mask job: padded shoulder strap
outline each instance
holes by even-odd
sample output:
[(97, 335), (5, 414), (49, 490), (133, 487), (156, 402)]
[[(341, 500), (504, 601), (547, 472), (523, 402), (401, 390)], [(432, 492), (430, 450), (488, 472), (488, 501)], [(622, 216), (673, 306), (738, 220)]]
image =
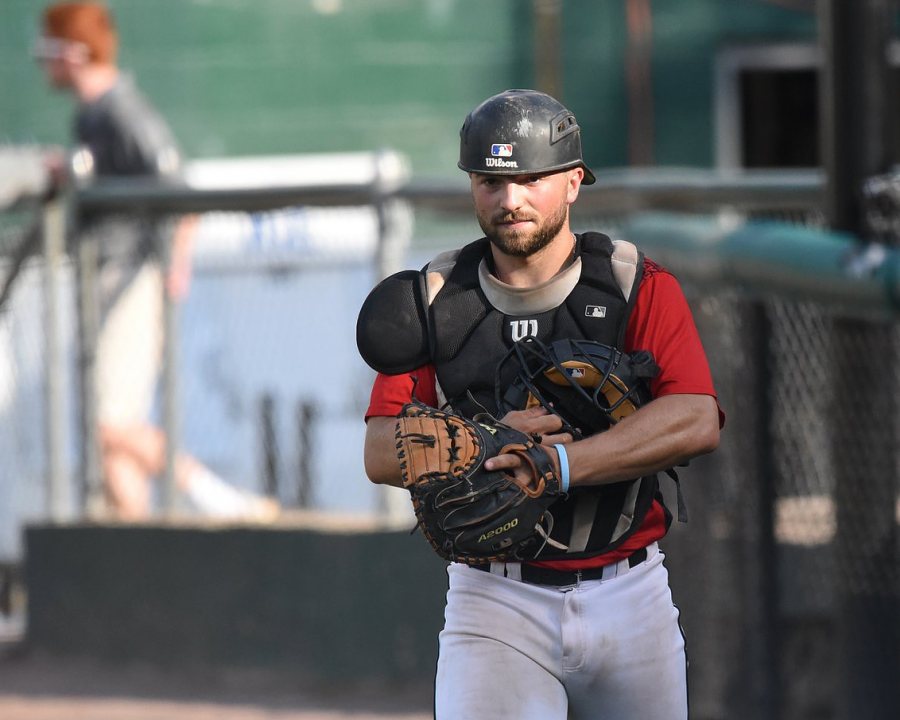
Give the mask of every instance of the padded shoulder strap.
[(613, 275), (626, 300), (630, 300), (632, 291), (638, 278), (638, 270), (642, 260), (640, 253), (635, 245), (625, 240), (612, 240), (613, 250), (611, 257)]
[(442, 253), (435, 257), (424, 269), (428, 291), (428, 302), (430, 306), (439, 292), (447, 285), (453, 286), (451, 292), (464, 291), (478, 286), (478, 266), (487, 251), (488, 241), (485, 237), (465, 245), (459, 249)]
[(623, 240), (613, 240), (614, 249), (611, 258), (611, 266), (614, 278), (622, 291), (626, 301), (626, 321), (621, 326), (618, 341), (618, 347), (623, 347), (627, 328), (627, 320), (633, 311), (637, 298), (644, 270), (644, 256), (633, 243)]
[(438, 255), (434, 258), (425, 266), (424, 270), (427, 298), (427, 305), (430, 306), (438, 293), (444, 285), (457, 262), (461, 249), (454, 249), (456, 250), (447, 251)]
[(447, 361), (455, 357), (466, 340), (488, 313), (489, 307), (478, 281), (478, 265), (487, 250), (487, 239), (481, 238), (459, 249), (443, 253), (434, 258), (424, 269), (426, 301), (429, 318), (429, 345), (431, 357), (436, 367), (439, 398), (443, 394), (442, 381), (446, 379), (441, 369)]

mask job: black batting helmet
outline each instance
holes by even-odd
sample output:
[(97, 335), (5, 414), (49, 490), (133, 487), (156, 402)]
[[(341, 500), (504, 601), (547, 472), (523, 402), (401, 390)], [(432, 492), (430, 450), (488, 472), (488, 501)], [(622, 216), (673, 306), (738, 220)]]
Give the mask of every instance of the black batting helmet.
[(584, 171), (583, 185), (595, 183), (595, 177), (582, 158), (580, 129), (573, 114), (554, 98), (542, 92), (523, 89), (512, 89), (490, 97), (469, 113), (460, 131), (460, 154), (458, 166), (462, 170), (481, 174), (512, 175), (552, 172), (580, 166)]

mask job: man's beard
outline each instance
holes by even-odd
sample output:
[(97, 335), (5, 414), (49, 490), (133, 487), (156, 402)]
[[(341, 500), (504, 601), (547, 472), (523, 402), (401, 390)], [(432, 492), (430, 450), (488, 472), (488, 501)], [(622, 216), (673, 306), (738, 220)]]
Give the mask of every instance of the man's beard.
[(478, 220), (480, 225), (488, 240), (506, 255), (517, 257), (528, 257), (545, 248), (558, 235), (566, 220), (567, 208), (566, 204), (561, 204), (557, 213), (546, 218), (544, 222), (531, 231), (519, 231), (505, 230), (497, 231), (499, 223), (529, 220), (534, 219), (526, 215), (505, 214), (497, 216), (492, 223), (479, 215)]

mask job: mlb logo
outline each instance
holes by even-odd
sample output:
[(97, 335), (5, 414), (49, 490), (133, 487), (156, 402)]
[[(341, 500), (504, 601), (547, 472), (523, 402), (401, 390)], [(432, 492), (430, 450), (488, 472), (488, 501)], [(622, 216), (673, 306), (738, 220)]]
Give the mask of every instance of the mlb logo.
[(513, 146), (510, 144), (493, 144), (491, 148), (491, 155), (495, 157), (511, 157), (513, 150)]
[(581, 379), (585, 377), (585, 369), (577, 367), (571, 368), (566, 368), (566, 372), (569, 377), (573, 379)]

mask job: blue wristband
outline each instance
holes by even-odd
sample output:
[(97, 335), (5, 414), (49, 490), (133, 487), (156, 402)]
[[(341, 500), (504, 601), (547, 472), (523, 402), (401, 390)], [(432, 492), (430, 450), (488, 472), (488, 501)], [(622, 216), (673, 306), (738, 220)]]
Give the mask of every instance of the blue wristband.
[(567, 452), (563, 444), (555, 444), (553, 447), (557, 450), (558, 454), (560, 468), (561, 482), (561, 489), (564, 493), (568, 491), (570, 479), (570, 473)]

